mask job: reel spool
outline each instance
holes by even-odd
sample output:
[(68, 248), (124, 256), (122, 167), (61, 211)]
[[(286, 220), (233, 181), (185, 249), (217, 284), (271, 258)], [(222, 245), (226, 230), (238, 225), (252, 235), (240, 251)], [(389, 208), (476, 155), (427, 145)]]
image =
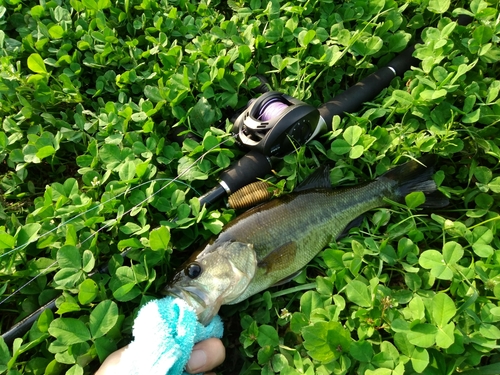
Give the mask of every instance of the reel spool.
[(273, 91), (262, 94), (259, 98), (250, 101), (248, 107), (234, 120), (233, 133), (237, 134), (239, 141), (245, 148), (253, 150), (267, 156), (277, 156), (281, 157), (293, 151), (295, 147), (303, 145), (317, 134), (322, 123), (318, 109), (287, 95)]

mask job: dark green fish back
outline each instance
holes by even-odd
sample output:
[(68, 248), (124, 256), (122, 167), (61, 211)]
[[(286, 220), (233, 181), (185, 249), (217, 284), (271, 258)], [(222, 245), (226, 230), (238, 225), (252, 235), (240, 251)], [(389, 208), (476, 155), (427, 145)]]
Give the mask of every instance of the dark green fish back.
[(384, 193), (390, 183), (376, 181), (364, 186), (333, 191), (324, 189), (318, 189), (310, 190), (274, 200), (249, 211), (232, 222), (219, 237), (216, 241), (234, 241), (253, 244), (259, 263), (259, 270), (244, 296), (240, 297), (237, 302), (284, 279), (301, 269), (326, 246), (337, 238), (351, 221), (368, 210), (385, 205), (384, 198)]
[(244, 294), (230, 303), (236, 303), (288, 277), (304, 267), (307, 263), (325, 247), (339, 236), (350, 222), (366, 211), (387, 205), (384, 197), (396, 201), (404, 201), (404, 196), (413, 191), (423, 191), (429, 194), (436, 190), (436, 186), (432, 179), (432, 169), (413, 161), (394, 169), (370, 183), (354, 187), (335, 190), (327, 189), (312, 189), (278, 198), (251, 209), (234, 220), (227, 226), (211, 246), (216, 246), (227, 241), (231, 242), (252, 243), (257, 256), (258, 264), (257, 273)]

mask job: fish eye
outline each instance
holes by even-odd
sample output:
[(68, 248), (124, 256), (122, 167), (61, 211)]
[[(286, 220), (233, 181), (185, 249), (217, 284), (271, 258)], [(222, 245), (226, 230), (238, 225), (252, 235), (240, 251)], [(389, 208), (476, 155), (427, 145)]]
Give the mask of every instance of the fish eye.
[(202, 269), (200, 265), (196, 263), (192, 263), (185, 269), (185, 273), (189, 278), (194, 279), (196, 278), (202, 273)]

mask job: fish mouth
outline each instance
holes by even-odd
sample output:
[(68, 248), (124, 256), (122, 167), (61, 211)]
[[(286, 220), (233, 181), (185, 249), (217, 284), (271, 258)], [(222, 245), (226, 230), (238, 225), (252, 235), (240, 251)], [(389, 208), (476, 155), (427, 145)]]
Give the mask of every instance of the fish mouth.
[(206, 326), (217, 313), (221, 305), (217, 303), (210, 304), (206, 292), (195, 287), (181, 287), (174, 285), (172, 286), (168, 286), (164, 291), (166, 295), (182, 299), (193, 309), (197, 316), (199, 322)]
[(192, 287), (180, 287), (173, 285), (175, 286), (170, 286), (165, 289), (165, 294), (180, 298), (184, 300), (194, 308), (196, 309), (195, 305), (206, 307), (206, 293), (198, 288)]
[(173, 285), (175, 286), (168, 286), (165, 290), (165, 294), (182, 299), (186, 302), (194, 309), (197, 314), (207, 306), (207, 298), (206, 293), (198, 288), (192, 287), (180, 287)]

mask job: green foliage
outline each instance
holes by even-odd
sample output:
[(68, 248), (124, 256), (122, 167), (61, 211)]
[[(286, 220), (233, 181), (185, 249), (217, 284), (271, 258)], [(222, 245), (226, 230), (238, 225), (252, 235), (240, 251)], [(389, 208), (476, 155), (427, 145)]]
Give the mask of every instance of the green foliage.
[[(130, 342), (132, 321), (140, 306), (160, 294), (174, 267), (236, 215), (234, 211), (218, 207), (200, 207), (198, 196), (216, 184), (218, 173), (241, 155), (224, 119), (254, 96), (258, 74), (266, 75), (275, 89), (317, 106), (382, 66), (420, 36), (414, 55), (420, 63), (356, 113), (342, 118), (335, 116), (326, 133), (276, 164), (272, 183), (287, 192), (315, 168), (330, 162), (333, 185), (350, 185), (376, 178), (394, 164), (431, 152), (441, 156), (434, 179), (451, 204), (438, 212), (426, 212), (424, 193), (411, 193), (403, 204), (369, 212), (360, 227), (322, 252), (295, 281), (221, 310), (229, 328), (225, 338), (228, 349), (236, 347), (240, 357), (234, 370), (226, 363), (220, 373), (269, 374), (489, 374), (500, 373), (497, 349), (500, 336), (500, 243), (498, 239), (500, 176), (500, 106), (498, 6), (490, 1), (306, 1), (248, 0), (219, 1), (81, 0), (40, 2), (8, 0), (0, 4), (0, 238), (0, 290), (1, 332), (56, 297), (56, 311), (45, 310), (28, 332), (8, 346), (0, 339), (0, 373), (23, 374), (93, 373), (110, 353)], [(456, 20), (461, 13), (473, 17), (466, 27)], [(175, 134), (198, 136), (180, 140)]]

